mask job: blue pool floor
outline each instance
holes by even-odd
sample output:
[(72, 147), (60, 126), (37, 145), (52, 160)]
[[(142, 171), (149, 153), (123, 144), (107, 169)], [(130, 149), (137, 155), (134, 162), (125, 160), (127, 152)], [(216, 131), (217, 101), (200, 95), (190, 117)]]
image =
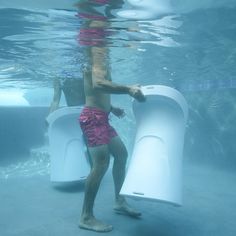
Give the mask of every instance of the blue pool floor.
[[(142, 219), (134, 219), (124, 216), (115, 214), (112, 209), (113, 201), (113, 184), (110, 170), (105, 176), (98, 194), (95, 206), (95, 213), (97, 217), (108, 223), (113, 224), (115, 230), (105, 235), (118, 236), (214, 236), (236, 236), (236, 230), (235, 222), (236, 216), (236, 175), (232, 172), (221, 171), (204, 167), (200, 167), (184, 166), (184, 203), (183, 207), (175, 207), (160, 203), (144, 201), (139, 201), (130, 199), (129, 203), (142, 212)], [(82, 205), (84, 184), (77, 184), (66, 186), (53, 186), (49, 180), (49, 176), (36, 176), (32, 177), (11, 178), (7, 180), (0, 180), (0, 236), (82, 236), (99, 235), (104, 234), (82, 230), (77, 227)]]

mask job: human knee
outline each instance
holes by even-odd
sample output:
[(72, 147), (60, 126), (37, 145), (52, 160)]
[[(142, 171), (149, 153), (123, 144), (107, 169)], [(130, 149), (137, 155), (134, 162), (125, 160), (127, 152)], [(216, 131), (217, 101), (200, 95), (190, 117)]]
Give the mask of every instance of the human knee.
[(124, 154), (120, 159), (121, 162), (125, 165), (127, 161), (128, 155), (129, 154)]
[(126, 150), (125, 146), (120, 146), (119, 148), (115, 149), (116, 150), (112, 152), (114, 153), (112, 153), (114, 157), (118, 159), (125, 160), (127, 159), (128, 155), (127, 148)]
[(122, 161), (126, 162), (128, 157), (128, 153), (126, 149), (125, 149), (123, 150), (122, 151), (120, 157), (120, 158)]
[(124, 152), (123, 156), (124, 154), (124, 158), (126, 161), (128, 157), (128, 153), (126, 149), (125, 148)]
[(127, 152), (123, 152), (125, 153), (121, 153), (119, 156), (115, 156), (114, 159), (114, 163), (115, 161), (118, 165), (119, 162), (119, 165), (126, 165), (127, 160), (128, 156), (128, 153)]
[(97, 161), (95, 165), (94, 163), (92, 170), (99, 173), (104, 174), (107, 170), (109, 165), (109, 161), (101, 160), (103, 161), (98, 162)]

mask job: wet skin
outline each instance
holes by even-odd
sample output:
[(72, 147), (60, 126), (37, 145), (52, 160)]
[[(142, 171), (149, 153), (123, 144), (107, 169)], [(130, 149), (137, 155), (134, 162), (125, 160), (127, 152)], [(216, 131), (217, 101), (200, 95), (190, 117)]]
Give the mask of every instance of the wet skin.
[[(89, 147), (89, 152), (93, 163), (91, 171), (87, 179), (83, 207), (79, 227), (85, 229), (100, 232), (108, 232), (113, 229), (112, 225), (104, 223), (94, 217), (93, 210), (94, 202), (102, 179), (109, 166), (110, 156), (111, 154), (114, 158), (114, 162), (112, 171), (115, 188), (115, 204), (114, 209), (116, 213), (128, 215), (132, 217), (139, 217), (141, 213), (131, 208), (127, 203), (124, 197), (119, 194), (121, 188), (125, 177), (125, 168), (128, 154), (125, 146), (118, 135), (107, 144), (97, 146), (93, 147)], [(145, 97), (142, 93), (140, 87), (136, 85), (130, 86), (113, 83), (111, 79), (107, 57), (108, 53), (109, 53), (107, 47), (91, 47), (87, 49), (87, 54), (89, 55), (92, 64), (91, 69), (87, 69), (84, 74), (84, 88), (86, 101), (85, 105), (89, 107), (95, 107), (107, 112), (112, 111), (114, 115), (121, 117), (124, 115), (124, 111), (118, 108), (112, 107), (111, 104), (110, 94), (126, 94), (131, 96), (141, 102), (145, 101)], [(103, 27), (102, 22), (93, 21), (91, 24), (99, 27)]]

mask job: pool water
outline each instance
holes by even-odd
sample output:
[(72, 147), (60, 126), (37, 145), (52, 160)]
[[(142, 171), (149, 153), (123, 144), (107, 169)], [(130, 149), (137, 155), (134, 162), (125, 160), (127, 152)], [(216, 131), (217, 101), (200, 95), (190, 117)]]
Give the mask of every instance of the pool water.
[[(110, 50), (109, 62), (112, 69), (112, 80), (118, 83), (147, 85), (152, 84), (161, 84), (174, 87), (184, 94), (189, 104), (190, 112), (186, 142), (186, 152), (189, 158), (212, 161), (219, 160), (231, 166), (231, 162), (235, 164), (235, 157), (234, 137), (236, 124), (235, 113), (235, 103), (236, 71), (235, 66), (236, 54), (235, 47), (236, 37), (235, 12), (236, 8), (230, 4), (226, 6), (211, 6), (209, 1), (204, 7), (187, 4), (184, 8), (181, 4), (174, 6), (177, 12), (156, 15), (156, 18), (146, 19), (128, 19), (119, 17), (114, 13), (123, 8), (115, 7), (109, 11), (114, 15), (107, 17), (110, 24), (105, 31), (113, 32), (107, 36), (107, 46)], [(82, 78), (82, 70), (87, 62), (83, 52), (85, 47), (79, 41), (80, 28), (83, 27), (83, 21), (79, 19), (76, 11), (56, 10), (51, 9), (42, 11), (15, 9), (1, 9), (0, 28), (0, 76), (1, 80), (0, 87), (2, 94), (17, 91), (23, 93), (32, 106), (47, 106), (51, 103), (53, 82), (54, 78), (67, 77)], [(133, 128), (130, 101), (128, 97), (122, 96), (118, 99), (114, 96), (115, 102), (126, 109), (129, 115), (120, 133), (124, 134), (128, 126)], [(126, 141), (130, 147), (129, 138), (124, 135)], [(96, 6), (95, 10), (100, 8)]]
[[(110, 7), (93, 6), (86, 14), (105, 14), (108, 25), (104, 30), (106, 47), (110, 50), (108, 58), (112, 74), (112, 80), (117, 83), (146, 85), (155, 84), (165, 85), (178, 89), (185, 97), (189, 106), (189, 117), (186, 130), (184, 153), (184, 166), (186, 207), (175, 212), (169, 208), (160, 207), (160, 211), (151, 213), (154, 205), (141, 205), (151, 223), (146, 227), (145, 222), (141, 224), (139, 234), (135, 230), (131, 232), (128, 223), (122, 222), (129, 235), (211, 235), (235, 235), (235, 226), (233, 226), (235, 198), (236, 138), (236, 7), (235, 1), (186, 1), (180, 0), (173, 2), (167, 1), (161, 9), (155, 5), (151, 12), (136, 6), (143, 1), (128, 0), (131, 6), (127, 2), (123, 5), (117, 1)], [(87, 20), (79, 19), (77, 10), (37, 9), (4, 8), (0, 7), (0, 109), (8, 104), (13, 105), (19, 96), (29, 103), (29, 107), (43, 108), (45, 117), (53, 96), (53, 82), (55, 78), (82, 78), (82, 71), (90, 62), (83, 51), (91, 45), (91, 40), (81, 46), (80, 33)], [(48, 152), (47, 129), (43, 120), (40, 124), (41, 135), (38, 144), (32, 143), (32, 149), (20, 153), (18, 149), (10, 156), (7, 150), (14, 150), (12, 139), (17, 147), (21, 139), (30, 142), (27, 135), (18, 136), (2, 132), (8, 125), (10, 119), (2, 118), (0, 126), (0, 178), (15, 203), (13, 184), (19, 184), (23, 178), (30, 189), (37, 181), (44, 184), (48, 182), (50, 161)], [(112, 100), (115, 105), (125, 108), (127, 115), (122, 121), (112, 117), (111, 121), (126, 144), (130, 154), (135, 133), (135, 121), (130, 97), (113, 95)], [(27, 229), (27, 218), (23, 230), (19, 224), (14, 232), (5, 224), (3, 230), (5, 236), (18, 235), (46, 235), (47, 222), (42, 220), (43, 228)], [(63, 211), (58, 211), (66, 225), (62, 232), (74, 235), (75, 231), (65, 231), (66, 226), (70, 227), (71, 213), (67, 212), (66, 221)], [(34, 204), (37, 204), (37, 197), (40, 191), (48, 194), (46, 187), (32, 193)], [(57, 203), (64, 204), (67, 194), (57, 195)], [(32, 124), (19, 127), (20, 132), (28, 127), (33, 130), (35, 118), (31, 118)], [(158, 231), (155, 227), (154, 216), (160, 213), (157, 219), (161, 222)], [(77, 199), (73, 190), (69, 190), (75, 207)], [(60, 225), (61, 218), (52, 222), (47, 218), (50, 223)], [(8, 202), (8, 192), (4, 192), (6, 204), (13, 204)], [(16, 201), (17, 208), (22, 211), (21, 203)], [(38, 211), (43, 215), (44, 208), (40, 205)], [(98, 37), (92, 43), (102, 43)], [(23, 190), (19, 187), (18, 191), (24, 196)], [(38, 225), (37, 218), (31, 225)], [(4, 145), (7, 138), (11, 144)], [(183, 225), (181, 230), (177, 230), (179, 224)], [(124, 232), (115, 232), (122, 236)], [(50, 192), (52, 201), (54, 194)], [(28, 206), (25, 201), (22, 206)], [(33, 213), (36, 207), (31, 207)], [(223, 228), (217, 228), (221, 223)], [(58, 232), (51, 228), (51, 232)]]

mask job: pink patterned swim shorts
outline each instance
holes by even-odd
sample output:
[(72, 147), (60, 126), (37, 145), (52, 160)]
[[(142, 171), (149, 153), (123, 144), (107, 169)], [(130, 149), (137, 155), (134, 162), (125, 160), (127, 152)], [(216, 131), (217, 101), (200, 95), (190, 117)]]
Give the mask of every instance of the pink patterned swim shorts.
[(109, 124), (109, 113), (102, 110), (98, 108), (92, 107), (85, 107), (82, 111), (79, 118), (79, 123), (85, 137), (86, 142), (89, 147), (95, 147), (95, 146), (108, 144), (111, 140), (114, 137), (118, 135), (114, 128)]

